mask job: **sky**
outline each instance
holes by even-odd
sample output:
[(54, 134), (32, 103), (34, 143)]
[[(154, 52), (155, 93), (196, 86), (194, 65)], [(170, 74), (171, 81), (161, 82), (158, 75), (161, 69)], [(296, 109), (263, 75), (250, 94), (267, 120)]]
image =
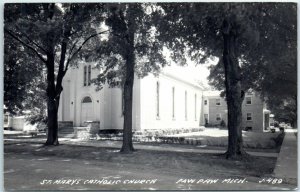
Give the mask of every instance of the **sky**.
[(195, 81), (196, 82), (201, 81), (207, 88), (208, 86), (208, 82), (207, 78), (209, 74), (209, 70), (208, 68), (209, 64), (204, 64), (195, 66), (195, 64), (193, 63), (191, 63), (186, 66), (179, 66), (175, 64), (173, 64), (164, 68), (163, 71), (169, 72), (176, 75), (177, 76), (191, 82)]
[(207, 77), (208, 77), (210, 73), (208, 67), (212, 65), (216, 65), (218, 61), (218, 58), (209, 59), (205, 64), (200, 64), (196, 65), (196, 63), (187, 58), (187, 62), (186, 66), (180, 66), (178, 65), (169, 58), (170, 52), (166, 49), (163, 51), (166, 56), (170, 62), (171, 64), (170, 66), (166, 66), (163, 70), (163, 71), (172, 73), (173, 74), (187, 80), (191, 82), (197, 82), (201, 81), (205, 87), (209, 87)]

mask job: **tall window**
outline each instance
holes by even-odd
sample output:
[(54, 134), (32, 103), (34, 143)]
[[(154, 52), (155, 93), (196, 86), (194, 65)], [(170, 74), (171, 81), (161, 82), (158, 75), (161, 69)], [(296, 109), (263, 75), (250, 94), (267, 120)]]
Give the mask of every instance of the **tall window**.
[(87, 86), (87, 66), (84, 66), (84, 86)]
[(204, 105), (207, 105), (207, 100), (204, 100)]
[(91, 65), (87, 66), (84, 66), (84, 86), (90, 86), (91, 84)]
[(156, 84), (156, 116), (159, 117), (160, 116), (159, 103), (160, 105), (159, 101), (160, 87), (160, 85), (158, 81)]
[(187, 91), (185, 91), (185, 118), (187, 121)]
[(88, 86), (92, 85), (91, 84), (91, 65), (89, 65), (88, 68)]
[(219, 106), (221, 105), (221, 103), (220, 99), (216, 99), (216, 105)]
[(172, 87), (172, 118), (175, 119), (175, 87)]
[(195, 104), (194, 108), (195, 112), (194, 110), (195, 118), (195, 122), (197, 119), (197, 94), (195, 94), (194, 99), (194, 106)]

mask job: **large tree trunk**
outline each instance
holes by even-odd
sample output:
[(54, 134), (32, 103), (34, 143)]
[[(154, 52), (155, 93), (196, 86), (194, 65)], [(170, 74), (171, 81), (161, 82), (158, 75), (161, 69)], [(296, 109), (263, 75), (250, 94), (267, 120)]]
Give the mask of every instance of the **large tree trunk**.
[(54, 62), (54, 57), (53, 53), (48, 55), (47, 64), (47, 108), (48, 118), (47, 125), (48, 129), (47, 140), (45, 144), (46, 145), (57, 145), (59, 144), (58, 139), (58, 114), (57, 116), (58, 109), (57, 96), (55, 86)]
[[(59, 144), (58, 139), (58, 111), (59, 107), (60, 95), (63, 89), (62, 85), (62, 81), (65, 74), (64, 67), (65, 58), (67, 45), (67, 40), (63, 40), (61, 46), (61, 56), (59, 66), (59, 68), (56, 80), (56, 86), (55, 83), (55, 71), (54, 50), (50, 50), (51, 54), (48, 54), (47, 58), (47, 94), (48, 100), (47, 104), (48, 118), (47, 127), (48, 125), (48, 131), (46, 145), (57, 145)], [(66, 31), (66, 36), (69, 34), (70, 30)]]
[(124, 87), (124, 118), (123, 139), (123, 144), (121, 150), (121, 152), (128, 153), (134, 151), (132, 140), (132, 112), (133, 92), (134, 72), (134, 57), (133, 53), (128, 56), (128, 57), (126, 61), (126, 73), (127, 71)]
[(59, 144), (58, 139), (58, 117), (57, 112), (56, 103), (54, 99), (48, 97), (47, 108), (48, 116), (48, 120), (47, 124), (48, 128), (47, 140), (45, 144), (46, 145), (57, 145)]
[(134, 34), (133, 32), (129, 32), (128, 37), (127, 35), (128, 46), (126, 58), (126, 77), (124, 87), (124, 117), (123, 138), (123, 144), (121, 150), (121, 152), (125, 153), (129, 153), (133, 151), (134, 151), (132, 140), (132, 113), (133, 93), (134, 73), (135, 62), (134, 45)]
[(227, 101), (228, 113), (228, 149), (226, 153), (226, 158), (238, 158), (245, 153), (243, 149), (242, 131), (241, 127), (242, 119), (242, 103), (244, 95), (241, 89), (241, 71), (236, 53), (236, 27), (233, 21), (225, 19), (223, 23), (223, 35), (224, 45), (223, 56), (223, 60), (225, 71), (226, 100)]

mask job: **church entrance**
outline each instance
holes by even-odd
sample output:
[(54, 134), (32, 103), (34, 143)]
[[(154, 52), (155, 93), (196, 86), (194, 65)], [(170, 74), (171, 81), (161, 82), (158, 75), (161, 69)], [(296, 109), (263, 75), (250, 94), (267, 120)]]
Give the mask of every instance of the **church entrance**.
[(85, 121), (93, 121), (94, 117), (93, 110), (93, 105), (91, 97), (87, 96), (85, 97), (84, 97), (81, 103), (81, 126), (83, 126)]

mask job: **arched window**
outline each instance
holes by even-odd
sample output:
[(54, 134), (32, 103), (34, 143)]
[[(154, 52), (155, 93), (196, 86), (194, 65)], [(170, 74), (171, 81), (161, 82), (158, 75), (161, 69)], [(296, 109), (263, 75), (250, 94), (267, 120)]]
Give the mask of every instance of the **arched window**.
[(92, 99), (88, 96), (87, 96), (83, 98), (82, 103), (91, 103), (92, 101)]

